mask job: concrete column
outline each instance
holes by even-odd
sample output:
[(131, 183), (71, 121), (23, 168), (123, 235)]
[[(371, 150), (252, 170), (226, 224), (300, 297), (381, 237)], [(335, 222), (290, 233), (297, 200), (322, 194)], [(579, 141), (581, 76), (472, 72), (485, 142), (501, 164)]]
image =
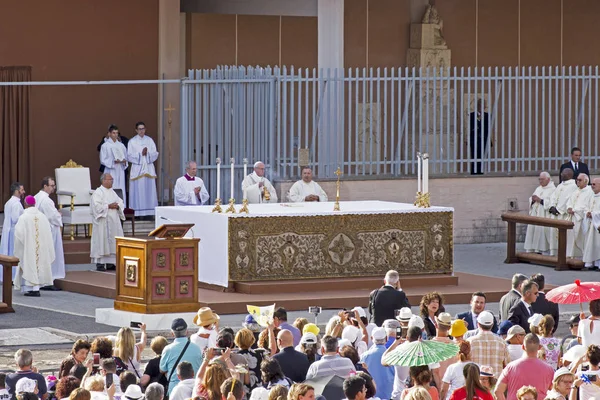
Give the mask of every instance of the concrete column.
[(318, 68), (344, 68), (344, 0), (318, 0)]
[[(157, 173), (159, 174), (158, 191), (159, 202), (164, 201), (170, 201), (172, 197), (174, 180), (181, 174), (179, 156), (180, 136), (180, 93), (178, 84), (165, 84), (159, 86), (158, 106), (159, 124), (156, 132), (163, 132), (157, 139), (157, 146), (161, 155), (162, 163), (158, 167)], [(159, 79), (178, 79), (182, 77), (181, 72), (185, 70), (185, 65), (181, 65), (185, 60), (185, 31), (182, 27), (185, 23), (185, 18), (182, 18), (180, 11), (180, 0), (159, 0), (159, 47), (158, 51)], [(168, 108), (172, 109), (169, 116)]]

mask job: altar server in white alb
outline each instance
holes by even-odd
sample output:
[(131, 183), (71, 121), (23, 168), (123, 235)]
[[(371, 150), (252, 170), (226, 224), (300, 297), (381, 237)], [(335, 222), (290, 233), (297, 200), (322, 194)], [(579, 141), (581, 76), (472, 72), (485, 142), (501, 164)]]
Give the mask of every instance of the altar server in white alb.
[(589, 178), (587, 174), (580, 173), (577, 177), (576, 182), (578, 189), (572, 193), (567, 205), (567, 213), (571, 216), (570, 220), (575, 224), (572, 230), (572, 236), (567, 235), (567, 257), (580, 258), (583, 256), (583, 248), (589, 222), (586, 217), (587, 213), (591, 207), (594, 195), (593, 190), (588, 186), (589, 182)]
[(254, 164), (254, 170), (252, 173), (245, 177), (242, 183), (242, 191), (245, 191), (248, 202), (252, 204), (263, 203), (278, 203), (278, 198), (275, 189), (269, 180), (265, 176), (265, 166), (263, 162), (259, 161)]
[[(42, 179), (41, 190), (34, 196), (35, 200), (35, 206), (49, 221), (52, 235), (55, 258), (52, 264), (52, 280), (65, 278), (65, 269), (63, 245), (61, 228), (63, 227), (62, 217), (59, 211), (57, 210), (53, 200), (49, 196), (55, 191), (56, 187), (55, 180), (51, 177), (46, 177)], [(41, 290), (59, 290), (54, 285), (50, 285), (41, 288)]]
[[(14, 256), (14, 230), (18, 220), (24, 209), (21, 202), (25, 194), (24, 186), (19, 182), (15, 182), (10, 186), (11, 198), (4, 204), (4, 219), (1, 239), (0, 242), (0, 254), (11, 256)], [(0, 268), (0, 283), (3, 279), (3, 268)], [(14, 267), (11, 278), (14, 280), (16, 272)]]
[(101, 176), (101, 186), (96, 190), (92, 196), (90, 206), (93, 221), (93, 225), (91, 243), (91, 255), (92, 262), (96, 263), (97, 271), (112, 270), (116, 269), (116, 236), (123, 236), (123, 232), (121, 220), (125, 220), (124, 209), (124, 204), (122, 200), (112, 188), (113, 179), (111, 175), (106, 173)]
[(126, 197), (126, 186), (125, 171), (128, 167), (127, 156), (127, 150), (121, 141), (119, 141), (119, 131), (117, 125), (109, 125), (109, 137), (101, 147), (100, 154), (100, 163), (105, 166), (104, 173), (110, 173), (114, 180), (113, 185), (113, 189), (121, 189), (124, 204), (127, 204)]
[(596, 270), (600, 267), (600, 197), (600, 178), (595, 178), (592, 182), (592, 188), (594, 195), (590, 209), (586, 215), (589, 226), (585, 241), (582, 262), (583, 260), (585, 268)]
[(16, 289), (21, 289), (25, 296), (32, 297), (40, 297), (40, 287), (52, 285), (52, 263), (55, 257), (54, 246), (50, 224), (44, 214), (35, 207), (35, 198), (28, 195), (25, 199), (25, 209), (15, 227), (15, 257), (20, 258), (14, 282)]
[[(551, 216), (543, 204), (549, 202), (551, 196), (554, 192), (556, 188), (548, 172), (542, 172), (539, 177), (539, 185), (529, 199), (529, 215), (532, 216), (549, 218)], [(551, 235), (552, 231), (540, 226), (528, 225), (526, 233), (524, 248), (528, 252), (534, 252), (546, 254), (550, 253)]]
[(131, 165), (130, 174), (129, 207), (135, 210), (136, 216), (154, 216), (155, 212), (155, 208), (158, 204), (157, 198), (156, 179), (156, 171), (153, 163), (157, 160), (159, 153), (157, 152), (155, 143), (150, 137), (146, 136), (146, 125), (142, 122), (137, 122), (136, 127), (137, 135), (130, 139), (128, 143), (127, 159)]
[[(548, 212), (556, 219), (563, 220), (570, 220), (570, 214), (567, 213), (567, 203), (569, 200), (572, 193), (578, 189), (575, 181), (573, 178), (573, 169), (567, 168), (561, 172), (561, 181), (552, 195), (549, 202), (544, 202), (544, 206), (548, 208)], [(556, 254), (558, 247), (558, 232), (556, 228), (547, 228), (551, 230), (551, 254)], [(572, 234), (571, 230), (567, 230), (568, 234)]]
[(320, 186), (320, 185), (313, 181), (312, 176), (312, 170), (309, 166), (302, 167), (302, 179), (293, 184), (289, 191), (288, 197), (290, 202), (311, 202), (315, 201), (324, 202), (328, 201), (327, 195)]
[(202, 179), (196, 176), (197, 172), (197, 163), (193, 161), (186, 162), (185, 175), (177, 179), (174, 189), (174, 194), (175, 206), (203, 205), (207, 203), (210, 197)]

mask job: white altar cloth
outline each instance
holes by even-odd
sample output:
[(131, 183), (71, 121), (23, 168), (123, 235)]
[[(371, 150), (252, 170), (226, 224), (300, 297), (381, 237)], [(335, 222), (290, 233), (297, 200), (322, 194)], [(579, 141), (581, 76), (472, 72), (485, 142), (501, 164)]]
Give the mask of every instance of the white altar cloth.
[[(328, 215), (409, 213), (422, 212), (426, 213), (437, 212), (454, 212), (452, 207), (442, 207), (418, 208), (411, 204), (380, 201), (355, 201), (353, 202), (340, 202), (340, 211), (333, 211), (334, 202), (285, 203), (273, 204), (255, 204), (249, 205), (250, 214), (240, 214), (212, 213), (213, 205), (197, 206), (178, 206), (156, 207), (156, 227), (166, 224), (179, 223), (195, 223), (194, 227), (185, 236), (199, 238), (198, 260), (199, 282), (227, 287), (229, 283), (228, 256), (228, 218), (256, 218), (280, 216), (307, 216)], [(222, 206), (224, 212), (228, 205)], [(235, 211), (242, 207), (238, 204)]]

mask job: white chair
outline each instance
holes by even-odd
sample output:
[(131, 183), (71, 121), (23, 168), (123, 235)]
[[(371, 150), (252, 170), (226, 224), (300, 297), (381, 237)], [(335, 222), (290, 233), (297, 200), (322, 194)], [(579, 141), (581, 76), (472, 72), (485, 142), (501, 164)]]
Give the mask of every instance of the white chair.
[(79, 165), (71, 159), (64, 165), (55, 169), (55, 174), (57, 189), (57, 195), (59, 210), (62, 216), (63, 226), (67, 224), (71, 225), (71, 240), (74, 240), (74, 227), (77, 225), (89, 226), (91, 235), (92, 216), (90, 211), (91, 191), (91, 181), (89, 168)]

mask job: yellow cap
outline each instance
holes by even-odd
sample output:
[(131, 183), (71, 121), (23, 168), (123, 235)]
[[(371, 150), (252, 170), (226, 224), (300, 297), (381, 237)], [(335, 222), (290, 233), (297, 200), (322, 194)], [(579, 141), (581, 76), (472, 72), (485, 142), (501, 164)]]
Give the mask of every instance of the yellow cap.
[(312, 333), (316, 336), (319, 335), (320, 330), (318, 326), (316, 324), (312, 323), (309, 323), (304, 326), (303, 331), (302, 333), (305, 334), (308, 332)]

